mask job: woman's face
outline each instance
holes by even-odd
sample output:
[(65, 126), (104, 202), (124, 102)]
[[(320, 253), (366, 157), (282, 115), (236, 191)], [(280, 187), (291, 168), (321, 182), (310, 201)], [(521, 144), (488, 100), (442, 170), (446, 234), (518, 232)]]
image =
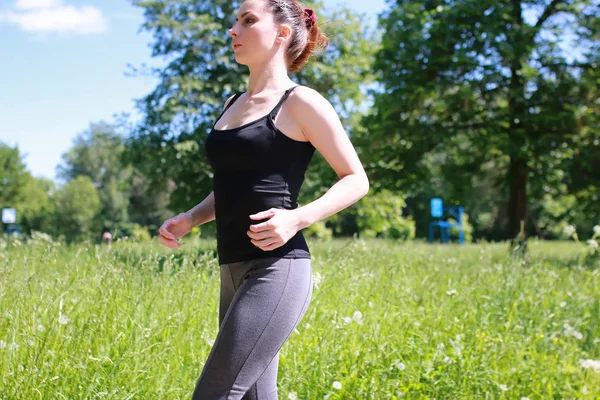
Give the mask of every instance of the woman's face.
[(269, 12), (263, 9), (264, 4), (262, 0), (246, 0), (242, 4), (236, 16), (236, 20), (234, 26), (227, 31), (232, 37), (232, 44), (235, 54), (236, 59), (239, 63), (247, 65), (263, 63), (270, 58), (277, 52), (276, 39), (278, 34), (279, 28), (274, 22), (273, 15)]

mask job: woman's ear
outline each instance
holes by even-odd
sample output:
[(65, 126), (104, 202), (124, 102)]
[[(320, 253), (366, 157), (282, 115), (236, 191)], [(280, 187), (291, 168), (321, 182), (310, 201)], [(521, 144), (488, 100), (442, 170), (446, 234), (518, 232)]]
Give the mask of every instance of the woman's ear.
[(286, 24), (282, 24), (279, 29), (278, 35), (277, 35), (276, 39), (276, 43), (280, 44), (284, 42), (290, 38), (292, 33), (292, 30), (290, 26)]

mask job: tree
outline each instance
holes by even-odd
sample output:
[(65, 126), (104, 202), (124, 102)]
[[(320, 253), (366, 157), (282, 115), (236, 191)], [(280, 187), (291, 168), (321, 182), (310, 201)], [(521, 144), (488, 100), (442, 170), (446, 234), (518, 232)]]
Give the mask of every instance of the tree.
[(81, 175), (71, 180), (63, 189), (62, 187), (57, 196), (57, 208), (58, 230), (65, 237), (68, 242), (72, 242), (80, 240), (93, 239), (94, 235), (100, 235), (95, 229), (95, 222), (97, 215), (101, 210), (101, 203), (96, 189), (93, 183), (89, 177), (85, 175)]
[(36, 178), (29, 176), (23, 188), (23, 201), (16, 206), (17, 213), (20, 226), (23, 232), (31, 233), (31, 231), (38, 231), (47, 233), (51, 235), (56, 235), (57, 231), (57, 226), (55, 197), (56, 189), (53, 181), (45, 178)]
[[(364, 122), (370, 127), (369, 144), (374, 147), (367, 168), (371, 177), (383, 187), (412, 189), (431, 178), (431, 171), (424, 163), (428, 155), (448, 153), (452, 158), (443, 160), (444, 165), (458, 166), (456, 180), (462, 180), (465, 187), (473, 176), (483, 176), (482, 166), (492, 164), (506, 173), (508, 220), (507, 237), (514, 238), (527, 217), (527, 199), (532, 178), (541, 183), (558, 165), (554, 156), (562, 148), (576, 145), (575, 137), (588, 125), (590, 118), (582, 118), (581, 109), (589, 101), (580, 77), (597, 67), (594, 57), (598, 49), (598, 1), (574, 0), (495, 0), (464, 1), (398, 0), (379, 19), (384, 30), (382, 46), (376, 57), (374, 67), (385, 87), (376, 94), (373, 112)], [(569, 31), (573, 36), (579, 53), (577, 59), (568, 57), (560, 48), (560, 41)]]
[(97, 230), (113, 230), (128, 222), (129, 188), (129, 179), (131, 175), (131, 170), (122, 159), (124, 148), (124, 140), (116, 131), (114, 127), (104, 122), (90, 124), (89, 130), (83, 132), (74, 139), (72, 148), (62, 156), (62, 163), (58, 168), (58, 176), (68, 182), (80, 176), (88, 176), (96, 189), (97, 188), (102, 207), (101, 211), (98, 215), (99, 219)]
[[(230, 47), (230, 39), (227, 30), (232, 24), (241, 1), (201, 0), (192, 2), (181, 0), (156, 0), (152, 1), (134, 1), (134, 5), (143, 7), (146, 21), (142, 27), (153, 33), (152, 56), (170, 60), (165, 67), (150, 70), (161, 80), (154, 91), (139, 101), (138, 107), (145, 117), (128, 140), (128, 158), (150, 181), (150, 189), (163, 191), (171, 184), (175, 186), (171, 196), (170, 209), (179, 210), (190, 207), (203, 199), (212, 190), (212, 172), (203, 151), (204, 142), (213, 122), (222, 109), (224, 102), (232, 93), (243, 91), (247, 74), (247, 67), (236, 63)], [(324, 21), (323, 27), (330, 40), (329, 48), (308, 64), (302, 72), (293, 77), (299, 84), (309, 84), (331, 100), (347, 123), (352, 123), (351, 116), (365, 100), (364, 88), (359, 83), (367, 85), (372, 78), (369, 69), (371, 56), (376, 48), (372, 33), (366, 32), (360, 16), (345, 9), (338, 9), (331, 12), (324, 11), (320, 2), (310, 2), (311, 6), (319, 11), (319, 22)], [(322, 191), (323, 179), (335, 178), (329, 169), (316, 169), (312, 167), (307, 178), (307, 187)]]
[(0, 141), (0, 183), (2, 186), (0, 193), (0, 208), (5, 207), (16, 207), (19, 202), (23, 200), (23, 187), (29, 178), (29, 174), (26, 170), (26, 166), (19, 151), (18, 147), (11, 147)]

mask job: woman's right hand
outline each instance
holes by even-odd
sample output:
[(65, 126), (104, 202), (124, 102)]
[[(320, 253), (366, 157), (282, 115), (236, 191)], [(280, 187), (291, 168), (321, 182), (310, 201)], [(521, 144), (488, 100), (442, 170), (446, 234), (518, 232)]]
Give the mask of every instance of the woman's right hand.
[(170, 248), (178, 248), (182, 245), (176, 240), (190, 232), (193, 227), (191, 216), (186, 213), (182, 213), (165, 221), (159, 229), (159, 242), (163, 245)]

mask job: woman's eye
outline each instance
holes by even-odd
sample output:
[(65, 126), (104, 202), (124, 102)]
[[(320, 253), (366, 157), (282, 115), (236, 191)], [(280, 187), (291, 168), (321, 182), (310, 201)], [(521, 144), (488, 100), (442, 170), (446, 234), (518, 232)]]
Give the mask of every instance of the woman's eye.
[(247, 23), (251, 23), (249, 21), (255, 22), (254, 21), (254, 19), (252, 18), (248, 18), (244, 21)]

